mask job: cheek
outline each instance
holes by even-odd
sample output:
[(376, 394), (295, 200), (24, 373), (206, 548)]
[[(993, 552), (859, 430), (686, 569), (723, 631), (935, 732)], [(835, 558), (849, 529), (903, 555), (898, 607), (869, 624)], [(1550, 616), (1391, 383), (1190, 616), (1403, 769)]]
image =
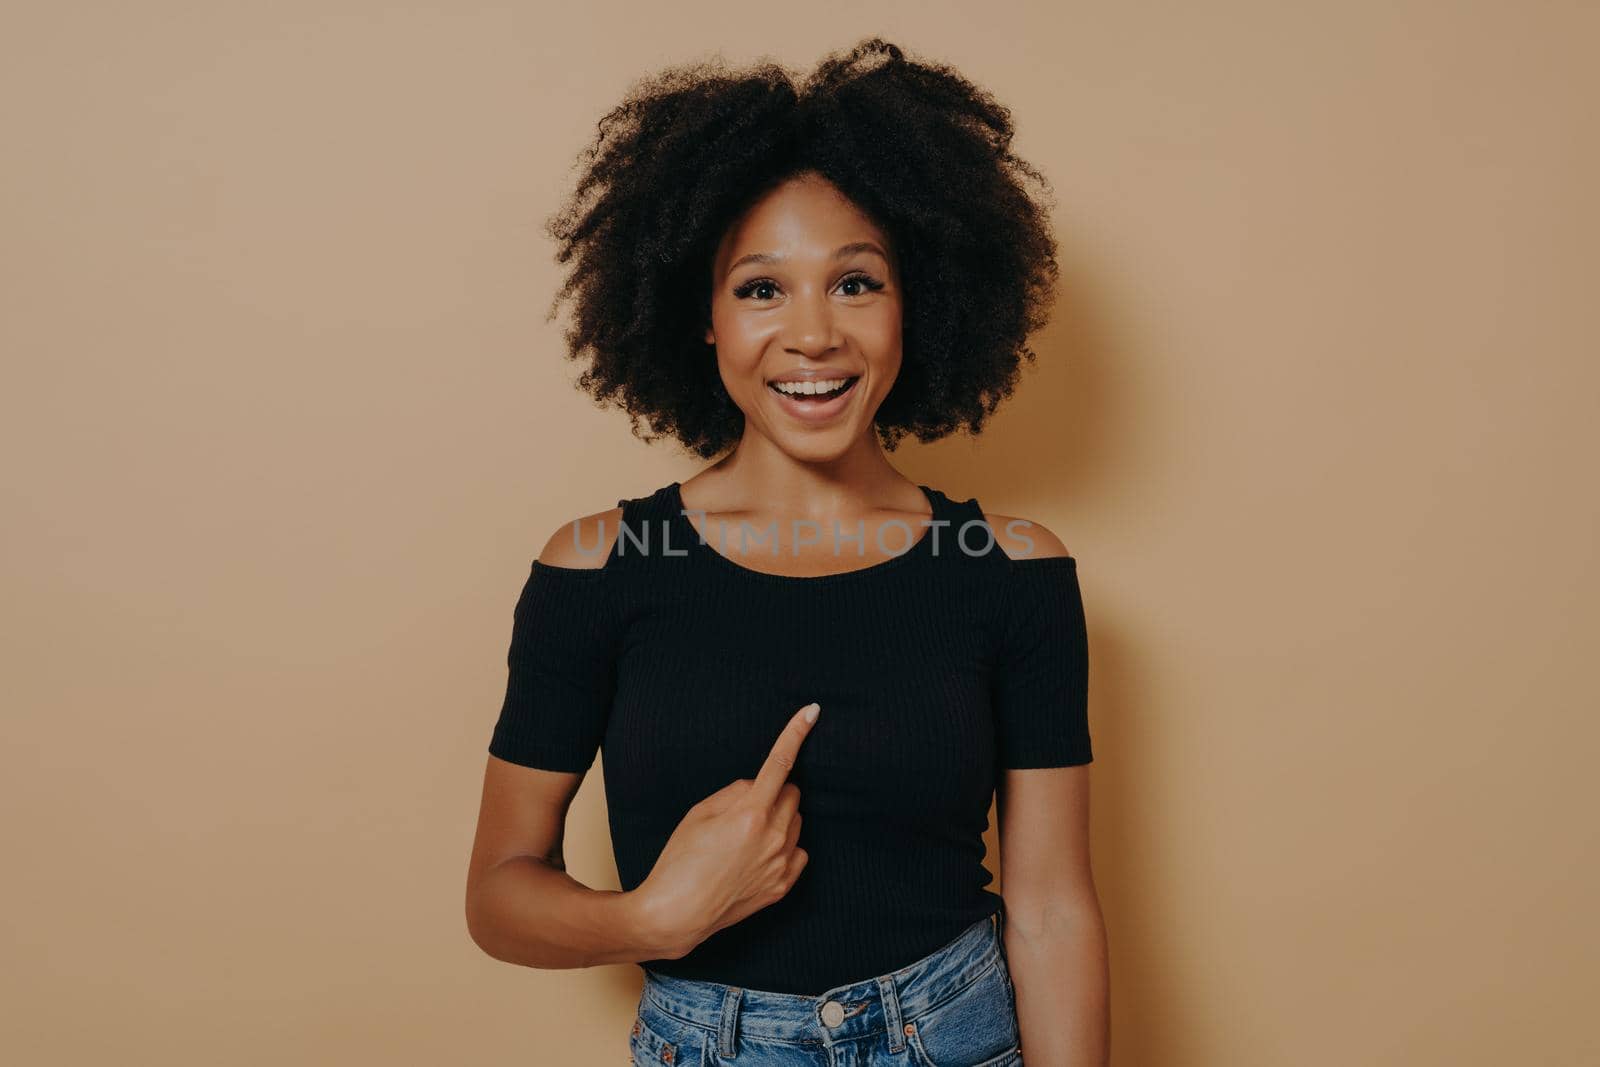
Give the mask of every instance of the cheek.
[(869, 354), (880, 352), (899, 351), (902, 326), (902, 309), (898, 299), (878, 302), (869, 310), (864, 311), (854, 323), (855, 332), (863, 345), (869, 347)]
[(870, 317), (859, 323), (856, 335), (864, 355), (876, 374), (880, 376), (899, 369), (902, 356), (902, 341), (901, 322), (897, 308), (893, 313)]
[(759, 362), (762, 353), (771, 344), (777, 320), (734, 314), (721, 317), (713, 316), (713, 324), (719, 356), (725, 363), (747, 365)]
[(749, 321), (737, 315), (719, 316), (713, 313), (712, 325), (715, 335), (715, 355), (720, 373), (726, 384), (735, 385), (737, 380), (754, 372), (759, 366), (765, 342), (763, 337), (752, 331)]
[(737, 339), (730, 339), (719, 334), (715, 357), (719, 376), (727, 392), (734, 397), (753, 395), (754, 391), (764, 387), (760, 346), (740, 344)]

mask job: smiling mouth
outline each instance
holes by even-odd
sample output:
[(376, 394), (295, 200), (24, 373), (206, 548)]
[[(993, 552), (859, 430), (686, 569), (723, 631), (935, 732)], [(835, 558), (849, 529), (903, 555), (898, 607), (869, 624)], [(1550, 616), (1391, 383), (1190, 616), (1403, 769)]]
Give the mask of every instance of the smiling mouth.
[[(801, 403), (824, 403), (837, 398), (850, 391), (859, 380), (859, 376), (848, 377), (840, 386), (826, 392), (789, 392), (779, 388), (779, 383), (769, 381), (766, 386), (772, 391), (789, 400)], [(784, 383), (793, 387), (795, 383)]]

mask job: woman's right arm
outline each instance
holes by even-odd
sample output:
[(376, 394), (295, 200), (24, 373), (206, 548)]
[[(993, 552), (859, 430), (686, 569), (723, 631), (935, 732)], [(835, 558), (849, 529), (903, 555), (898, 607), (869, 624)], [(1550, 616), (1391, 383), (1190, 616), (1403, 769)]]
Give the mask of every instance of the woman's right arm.
[[(714, 932), (787, 895), (809, 857), (797, 844), (801, 825), (798, 788), (786, 780), (812, 723), (800, 709), (779, 735), (756, 778), (736, 780), (699, 802), (681, 819), (646, 879), (632, 891), (593, 890), (567, 875), (562, 851), (567, 813), (599, 745), (611, 697), (609, 674), (615, 651), (603, 589), (582, 572), (603, 566), (620, 520), (621, 508), (585, 517), (552, 535), (518, 601), (508, 657), (509, 685), (490, 751), (467, 880), (466, 915), (470, 936), (487, 954), (503, 961), (550, 970), (683, 957)], [(598, 543), (603, 551), (580, 552), (576, 546)]]
[(467, 878), (466, 917), (471, 939), (492, 958), (525, 966), (556, 969), (679, 957), (688, 950), (654, 920), (646, 898), (641, 893), (591, 889), (567, 874), (562, 853), (565, 817), (584, 775), (523, 767), (489, 756), (479, 817)]
[(802, 872), (810, 856), (797, 844), (802, 826), (799, 788), (788, 779), (818, 713), (813, 703), (792, 714), (753, 779), (737, 779), (695, 804), (674, 829), (647, 878), (633, 891), (595, 891), (574, 880), (565, 872), (562, 848), (566, 812), (583, 775), (528, 768), (490, 757), (468, 879), (467, 918), (472, 938), (488, 954), (500, 960), (548, 969), (682, 957), (710, 935), (785, 897)]
[[(593, 621), (605, 613), (582, 606), (601, 590), (574, 584), (572, 569), (601, 568), (618, 533), (623, 512), (620, 507), (579, 518), (555, 531), (537, 557), (542, 563), (567, 570), (534, 576), (519, 602), (509, 659), (512, 675), (501, 725), (509, 725), (506, 754), (515, 750), (523, 765), (489, 754), (466, 886), (466, 917), (470, 937), (490, 956), (513, 964), (556, 969), (676, 957), (688, 951), (656, 924), (642, 894), (589, 888), (566, 873), (562, 849), (567, 812), (586, 772), (573, 770), (598, 742), (597, 732), (610, 697), (603, 684), (607, 655)], [(574, 693), (582, 694), (590, 706), (574, 706)]]
[(754, 778), (736, 779), (692, 806), (674, 829), (645, 881), (630, 891), (592, 889), (567, 874), (561, 851), (567, 812), (583, 774), (543, 771), (490, 757), (467, 880), (467, 927), (478, 946), (496, 959), (544, 969), (681, 958), (712, 933), (786, 897), (811, 856), (800, 845), (800, 789), (788, 779), (814, 722), (816, 705), (808, 704), (790, 717)]

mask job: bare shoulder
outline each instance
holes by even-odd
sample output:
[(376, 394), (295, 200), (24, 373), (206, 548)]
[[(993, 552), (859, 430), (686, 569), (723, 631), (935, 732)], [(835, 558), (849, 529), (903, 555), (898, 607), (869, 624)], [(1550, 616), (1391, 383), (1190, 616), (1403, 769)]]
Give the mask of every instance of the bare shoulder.
[(550, 536), (538, 557), (539, 561), (547, 565), (567, 568), (598, 569), (604, 565), (619, 534), (623, 511), (620, 506), (576, 518), (562, 525)]
[(985, 513), (984, 518), (991, 529), (998, 545), (1011, 559), (1065, 557), (1071, 556), (1068, 549), (1055, 534), (1042, 524), (1018, 517)]

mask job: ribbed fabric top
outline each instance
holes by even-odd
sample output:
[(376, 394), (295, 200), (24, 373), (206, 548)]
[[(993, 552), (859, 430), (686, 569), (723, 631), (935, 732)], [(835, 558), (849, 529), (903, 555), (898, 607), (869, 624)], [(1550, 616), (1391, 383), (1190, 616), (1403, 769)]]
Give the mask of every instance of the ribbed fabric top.
[(812, 700), (822, 705), (789, 778), (800, 789), (801, 846), (809, 859), (787, 896), (708, 938), (682, 958), (642, 961), (655, 972), (801, 996), (890, 972), (929, 954), (999, 907), (982, 842), (999, 769), (1077, 765), (1093, 760), (1086, 711), (1088, 654), (1083, 608), (1073, 556), (1009, 558), (994, 541), (975, 497), (959, 503), (923, 484), (933, 512), (905, 552), (863, 568), (815, 577), (782, 576), (749, 568), (699, 537), (674, 482), (643, 498), (621, 500), (622, 528), (603, 567), (566, 568), (535, 561), (514, 610), (505, 698), (488, 752), (524, 767), (586, 772), (600, 749), (614, 854), (623, 890), (639, 886), (687, 809), (737, 778), (753, 778), (791, 715)]

